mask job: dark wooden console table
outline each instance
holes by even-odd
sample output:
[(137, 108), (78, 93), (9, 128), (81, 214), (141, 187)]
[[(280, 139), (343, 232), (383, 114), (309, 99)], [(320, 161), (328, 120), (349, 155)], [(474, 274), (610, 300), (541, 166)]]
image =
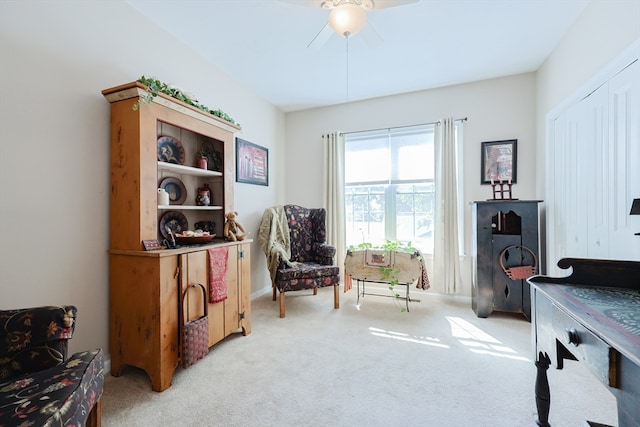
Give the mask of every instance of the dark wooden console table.
[(536, 276), (527, 279), (531, 285), (532, 319), (537, 371), (535, 390), (539, 426), (549, 427), (550, 394), (547, 371), (552, 363), (558, 369), (562, 369), (564, 359), (579, 360), (616, 396), (619, 427), (640, 427), (640, 262), (566, 258), (559, 261), (558, 266), (564, 269), (572, 268), (572, 274), (563, 278)]

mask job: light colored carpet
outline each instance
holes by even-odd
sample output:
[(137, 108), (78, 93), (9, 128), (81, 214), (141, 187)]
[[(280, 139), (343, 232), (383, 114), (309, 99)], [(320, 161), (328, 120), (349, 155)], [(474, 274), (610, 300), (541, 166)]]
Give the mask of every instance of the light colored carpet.
[[(431, 292), (412, 289), (411, 296), (422, 300), (410, 304), (410, 312), (400, 312), (404, 304), (389, 298), (367, 295), (356, 308), (356, 289), (341, 295), (341, 309), (333, 310), (332, 289), (321, 289), (316, 297), (305, 291), (287, 294), (287, 318), (278, 318), (278, 307), (269, 294), (256, 298), (252, 305), (252, 333), (244, 337), (237, 333), (211, 348), (207, 357), (188, 369), (177, 368), (171, 388), (161, 393), (152, 392), (147, 374), (138, 369), (126, 366), (121, 377), (106, 376), (103, 409), (104, 426), (341, 426), (478, 426), (507, 427), (535, 425), (535, 404), (533, 392), (535, 373), (531, 343), (531, 324), (522, 316), (495, 312), (486, 319), (477, 318), (466, 300), (440, 296)], [(550, 422), (555, 427), (583, 427), (585, 419), (612, 425), (617, 423), (615, 399), (579, 362), (567, 361), (563, 370), (549, 370), (552, 399)]]

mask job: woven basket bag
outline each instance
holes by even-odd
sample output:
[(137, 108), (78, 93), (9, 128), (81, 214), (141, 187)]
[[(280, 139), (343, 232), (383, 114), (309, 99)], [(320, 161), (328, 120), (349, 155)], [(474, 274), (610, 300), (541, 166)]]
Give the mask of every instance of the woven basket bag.
[[(183, 368), (188, 368), (203, 358), (208, 354), (208, 308), (205, 287), (201, 284), (189, 284), (182, 294), (181, 303), (181, 307), (183, 311), (180, 316), (181, 320), (181, 364)], [(184, 304), (186, 296), (189, 290), (196, 287), (200, 287), (202, 291), (202, 299), (204, 306), (204, 315), (196, 319), (185, 321)], [(186, 314), (188, 319), (188, 309)]]
[[(538, 261), (536, 255), (528, 248), (524, 246), (513, 245), (505, 248), (501, 253), (499, 259), (500, 266), (508, 277), (512, 280), (521, 280), (526, 279), (536, 274)], [(506, 253), (511, 249), (516, 249), (520, 247), (520, 250), (529, 252), (533, 260), (533, 265), (525, 265), (506, 267), (504, 263)]]

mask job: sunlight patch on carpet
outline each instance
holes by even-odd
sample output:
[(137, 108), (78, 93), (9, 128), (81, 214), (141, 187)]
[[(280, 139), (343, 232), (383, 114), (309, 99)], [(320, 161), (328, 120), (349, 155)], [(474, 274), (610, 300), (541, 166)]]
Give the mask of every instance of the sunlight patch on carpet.
[(485, 354), (498, 357), (505, 358), (522, 361), (527, 362), (531, 362), (531, 360), (525, 357), (511, 354), (500, 353), (498, 352), (487, 350), (475, 349), (471, 349), (471, 352), (479, 354)]
[(500, 344), (500, 341), (491, 336), (467, 321), (459, 317), (452, 317), (446, 316), (446, 318), (450, 324), (453, 337), (460, 338), (474, 339), (480, 341)]
[(391, 331), (387, 331), (379, 328), (371, 327), (369, 328), (371, 335), (379, 337), (388, 338), (401, 341), (414, 343), (431, 346), (442, 348), (450, 348), (450, 345), (442, 344), (439, 339), (435, 338), (423, 337), (418, 338), (416, 337), (410, 337), (408, 334)]
[(447, 316), (446, 319), (450, 322), (452, 336), (458, 338), (460, 343), (470, 348), (470, 351), (477, 354), (482, 354), (522, 361), (531, 362), (531, 359), (519, 355), (514, 349), (504, 345), (498, 340), (464, 319), (457, 317), (451, 317)]

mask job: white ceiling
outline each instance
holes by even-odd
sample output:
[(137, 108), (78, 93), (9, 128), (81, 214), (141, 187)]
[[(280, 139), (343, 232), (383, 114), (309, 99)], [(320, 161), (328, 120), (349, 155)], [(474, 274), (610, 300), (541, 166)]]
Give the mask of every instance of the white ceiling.
[[(127, 0), (131, 5), (228, 74), (285, 112), (516, 74), (537, 70), (584, 9), (589, 0), (421, 0), (416, 3), (370, 11), (367, 20), (384, 41), (375, 48), (366, 43), (361, 32), (348, 40), (348, 87), (347, 82), (347, 40), (334, 34), (320, 49), (306, 47), (326, 23), (330, 11), (296, 4), (290, 0)], [(178, 84), (188, 90), (186, 82), (166, 82)]]

